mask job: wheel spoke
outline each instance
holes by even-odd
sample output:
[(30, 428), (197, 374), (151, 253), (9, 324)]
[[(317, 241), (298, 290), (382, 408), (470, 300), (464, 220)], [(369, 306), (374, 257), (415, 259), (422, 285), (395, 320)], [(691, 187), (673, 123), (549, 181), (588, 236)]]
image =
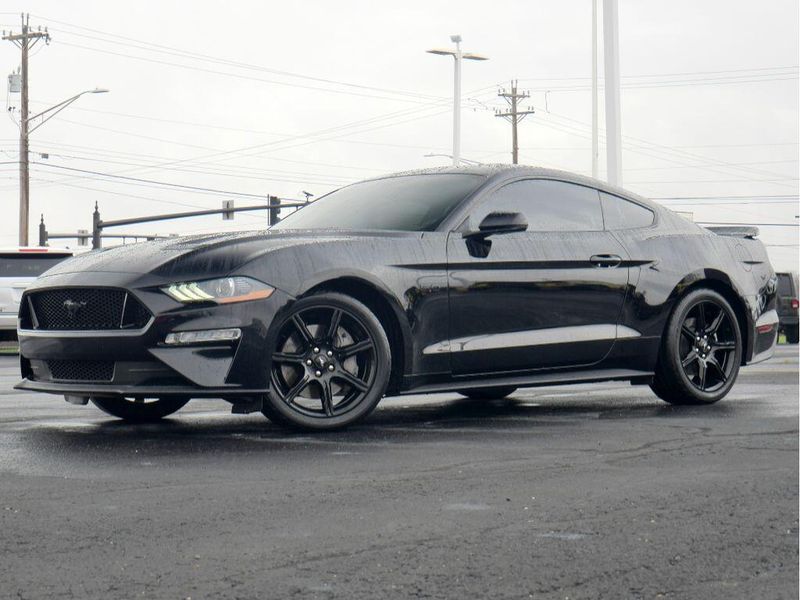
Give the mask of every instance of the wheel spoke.
[(706, 317), (704, 307), (704, 303), (701, 302), (696, 308), (697, 315), (696, 328), (697, 331), (702, 331), (706, 329)]
[(277, 352), (272, 354), (272, 360), (275, 362), (286, 363), (290, 363), (303, 364), (303, 355), (298, 354), (279, 352)]
[(698, 359), (698, 357), (697, 353), (693, 350), (682, 360), (682, 366), (685, 368), (691, 364), (693, 362)]
[(719, 373), (721, 380), (723, 384), (727, 381), (727, 375), (722, 367), (714, 356), (710, 356), (707, 361), (708, 365), (713, 366), (715, 370)]
[(373, 343), (371, 339), (366, 339), (359, 342), (354, 343), (339, 349), (342, 358), (348, 358), (354, 355), (367, 350), (373, 348)]
[(361, 392), (367, 391), (369, 387), (368, 383), (347, 371), (341, 370), (334, 374), (332, 378), (344, 381), (349, 385)]
[(726, 316), (724, 310), (719, 306), (719, 313), (709, 325), (707, 330), (710, 335), (717, 332)]
[(686, 323), (684, 323), (681, 328), (681, 333), (685, 335), (691, 339), (693, 343), (694, 341), (696, 336), (696, 332), (691, 329)]
[(319, 381), (320, 391), (320, 398), (322, 403), (322, 407), (327, 417), (333, 416), (333, 395), (329, 378), (324, 380)]
[(337, 308), (332, 310), (331, 318), (329, 324), (325, 338), (331, 345), (336, 338), (336, 333), (339, 327), (342, 315), (342, 310)]
[(706, 386), (707, 369), (705, 361), (698, 361), (698, 367), (699, 387), (701, 390), (705, 390)]
[(711, 344), (714, 349), (727, 350), (735, 350), (736, 346), (736, 341), (716, 341)]
[(310, 346), (314, 344), (314, 336), (310, 332), (307, 326), (299, 314), (292, 315), (292, 321), (295, 327), (299, 333), (305, 344)]
[(308, 376), (304, 375), (283, 397), (284, 401), (288, 404), (292, 404), (292, 403), (299, 393), (308, 385), (310, 381)]

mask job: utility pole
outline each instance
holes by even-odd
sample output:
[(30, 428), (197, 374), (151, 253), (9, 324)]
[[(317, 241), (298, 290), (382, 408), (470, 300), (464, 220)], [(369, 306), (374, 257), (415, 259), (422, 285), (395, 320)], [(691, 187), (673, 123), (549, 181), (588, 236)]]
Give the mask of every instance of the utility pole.
[(50, 37), (46, 27), (43, 32), (39, 27), (37, 31), (31, 31), (29, 23), (29, 15), (21, 14), (22, 26), (21, 33), (17, 34), (12, 32), (4, 33), (3, 40), (9, 40), (21, 49), (21, 70), (20, 141), (20, 199), (19, 222), (19, 246), (28, 246), (29, 196), (29, 143), (28, 139), (29, 129), (28, 62), (29, 50), (41, 40), (49, 44)]
[(529, 97), (529, 92), (518, 92), (517, 85), (518, 81), (511, 81), (511, 92), (506, 92), (504, 88), (499, 91), (498, 96), (503, 98), (508, 102), (510, 109), (504, 112), (497, 109), (495, 116), (504, 118), (510, 122), (512, 126), (512, 160), (513, 164), (518, 164), (518, 123), (526, 116), (534, 113), (533, 107), (526, 110), (519, 110), (518, 101)]

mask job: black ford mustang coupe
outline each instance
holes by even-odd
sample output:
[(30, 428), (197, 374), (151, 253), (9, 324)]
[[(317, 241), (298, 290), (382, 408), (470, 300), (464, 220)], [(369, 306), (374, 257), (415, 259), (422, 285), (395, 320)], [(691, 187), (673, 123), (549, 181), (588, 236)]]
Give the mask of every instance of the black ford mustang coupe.
[(25, 291), (19, 319), (22, 389), (62, 394), (73, 404), (92, 402), (108, 413), (131, 421), (154, 420), (179, 410), (190, 398), (213, 397), (231, 401), (234, 412), (263, 411), (272, 421), (313, 431), (340, 428), (366, 417), (384, 395), (452, 391), (479, 398), (501, 398), (525, 386), (609, 380), (648, 384), (661, 399), (674, 404), (709, 404), (728, 394), (741, 366), (771, 357), (777, 340), (776, 278), (754, 227), (714, 231), (697, 226), (661, 206), (597, 181), (557, 171), (526, 167), (480, 166), (411, 172), (360, 182), (335, 191), (293, 214), (268, 231), (177, 238), (97, 251), (71, 258), (50, 270)]

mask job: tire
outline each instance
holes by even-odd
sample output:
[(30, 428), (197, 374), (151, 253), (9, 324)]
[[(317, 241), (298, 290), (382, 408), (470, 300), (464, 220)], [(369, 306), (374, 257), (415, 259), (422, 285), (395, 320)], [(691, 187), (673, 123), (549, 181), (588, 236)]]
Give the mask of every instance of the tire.
[(343, 294), (326, 292), (299, 299), (275, 324), (275, 341), (269, 368), (270, 390), (264, 399), (262, 412), (273, 422), (295, 429), (309, 431), (329, 431), (344, 428), (366, 418), (374, 409), (385, 393), (391, 373), (391, 353), (388, 338), (378, 318), (361, 302)]
[(715, 291), (707, 289), (698, 289), (691, 292), (678, 302), (668, 320), (651, 389), (664, 401), (677, 405), (698, 405), (715, 403), (728, 394), (737, 377), (742, 355), (742, 338), (737, 318), (732, 308), (725, 298)]
[(488, 400), (497, 400), (505, 398), (515, 392), (517, 388), (510, 386), (505, 387), (485, 388), (480, 388), (461, 390), (458, 393), (468, 398), (477, 400), (481, 399)]
[(92, 397), (91, 400), (93, 404), (106, 413), (132, 423), (154, 422), (178, 411), (189, 401), (189, 397), (166, 397), (155, 399), (141, 399), (137, 400), (124, 397)]
[(785, 334), (787, 343), (792, 344), (798, 344), (798, 326), (796, 325), (794, 326), (790, 326), (785, 328)]

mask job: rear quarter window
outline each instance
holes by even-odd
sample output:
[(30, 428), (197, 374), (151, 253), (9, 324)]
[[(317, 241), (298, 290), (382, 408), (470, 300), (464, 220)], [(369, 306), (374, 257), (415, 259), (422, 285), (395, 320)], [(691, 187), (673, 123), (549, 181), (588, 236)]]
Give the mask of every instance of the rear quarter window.
[(615, 230), (648, 227), (653, 224), (655, 217), (654, 212), (638, 204), (604, 192), (600, 192), (604, 219), (606, 229)]

